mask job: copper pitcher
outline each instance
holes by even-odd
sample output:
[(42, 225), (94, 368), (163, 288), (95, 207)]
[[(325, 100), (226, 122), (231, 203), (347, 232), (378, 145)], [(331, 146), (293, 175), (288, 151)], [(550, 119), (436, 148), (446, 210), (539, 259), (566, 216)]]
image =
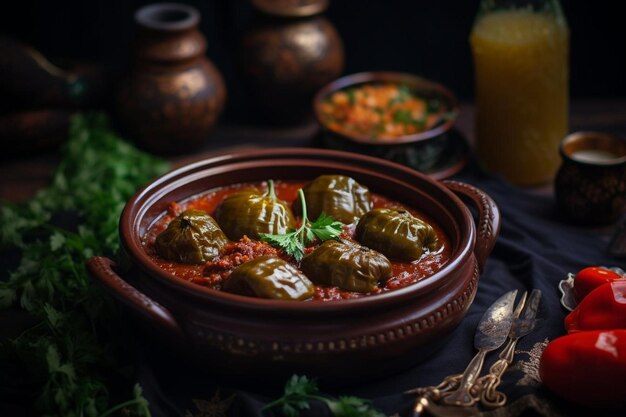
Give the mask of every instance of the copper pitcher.
[(226, 88), (220, 72), (205, 55), (207, 41), (197, 27), (201, 16), (198, 10), (190, 6), (176, 3), (157, 3), (140, 8), (134, 16), (138, 31), (134, 52), (134, 66), (120, 88), (117, 99), (117, 112), (119, 120), (131, 138), (144, 148), (157, 153), (168, 154), (187, 152), (203, 145), (207, 140), (210, 132), (217, 122), (224, 106), (226, 95)]

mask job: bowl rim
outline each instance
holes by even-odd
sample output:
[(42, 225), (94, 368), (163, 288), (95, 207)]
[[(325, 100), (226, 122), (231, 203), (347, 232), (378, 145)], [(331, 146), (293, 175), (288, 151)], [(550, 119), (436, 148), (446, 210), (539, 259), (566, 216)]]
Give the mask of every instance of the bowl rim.
[[(119, 231), (122, 248), (131, 259), (132, 263), (152, 279), (156, 279), (171, 289), (183, 293), (200, 302), (211, 302), (227, 307), (260, 312), (302, 314), (328, 314), (383, 307), (395, 302), (403, 302), (420, 294), (429, 292), (446, 285), (447, 279), (463, 266), (473, 254), (476, 243), (476, 227), (469, 209), (454, 193), (442, 184), (420, 172), (399, 164), (378, 158), (349, 152), (314, 148), (290, 148), (286, 147), (232, 152), (211, 157), (179, 167), (152, 180), (138, 191), (126, 204), (120, 218)], [(143, 244), (143, 236), (139, 236), (139, 225), (148, 208), (161, 200), (170, 186), (180, 183), (182, 179), (200, 174), (213, 164), (218, 167), (222, 165), (233, 165), (241, 161), (256, 162), (260, 160), (274, 160), (281, 157), (288, 159), (296, 159), (306, 157), (313, 157), (326, 159), (341, 158), (343, 162), (348, 161), (358, 170), (357, 162), (380, 165), (379, 173), (387, 173), (381, 169), (398, 170), (408, 175), (420, 177), (427, 185), (441, 193), (455, 205), (450, 211), (457, 209), (465, 224), (468, 232), (460, 234), (459, 241), (448, 262), (439, 270), (427, 278), (405, 287), (379, 294), (354, 299), (336, 300), (329, 302), (299, 302), (258, 298), (218, 291), (183, 280), (157, 266), (145, 251)], [(464, 227), (457, 225), (461, 233)]]
[[(451, 129), (456, 123), (460, 109), (458, 100), (453, 92), (447, 87), (440, 83), (411, 73), (394, 71), (369, 71), (345, 75), (327, 84), (316, 93), (313, 100), (313, 107), (315, 119), (322, 128), (346, 140), (362, 144), (374, 146), (394, 146), (423, 141), (440, 136)], [(387, 140), (378, 140), (366, 135), (349, 135), (342, 132), (330, 129), (325, 124), (321, 116), (321, 105), (324, 99), (334, 92), (353, 86), (375, 82), (407, 83), (413, 90), (416, 86), (421, 85), (437, 91), (449, 101), (451, 116), (444, 123), (426, 131), (401, 136)]]

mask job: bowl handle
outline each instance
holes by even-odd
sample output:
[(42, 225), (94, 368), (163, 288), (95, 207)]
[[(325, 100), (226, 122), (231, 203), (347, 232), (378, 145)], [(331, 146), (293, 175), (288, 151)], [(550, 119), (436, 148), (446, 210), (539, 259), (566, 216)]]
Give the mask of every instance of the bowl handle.
[(467, 200), (469, 200), (477, 207), (478, 211), (477, 240), (476, 238), (475, 253), (479, 269), (482, 271), (486, 259), (491, 252), (495, 244), (500, 228), (500, 212), (494, 200), (481, 190), (475, 187), (465, 183), (451, 180), (446, 180), (441, 182), (454, 192)]
[(158, 303), (150, 298), (126, 281), (116, 273), (114, 269), (115, 265), (111, 259), (99, 256), (93, 256), (87, 260), (87, 268), (92, 278), (100, 284), (117, 299), (145, 317), (158, 328), (163, 329), (175, 335), (183, 335), (182, 329), (168, 309)]

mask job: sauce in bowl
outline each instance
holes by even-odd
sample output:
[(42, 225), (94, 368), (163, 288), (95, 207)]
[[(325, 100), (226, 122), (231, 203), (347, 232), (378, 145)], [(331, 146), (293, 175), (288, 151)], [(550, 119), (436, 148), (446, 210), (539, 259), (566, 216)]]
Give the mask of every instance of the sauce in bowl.
[[(157, 218), (143, 238), (144, 247), (154, 263), (164, 270), (183, 280), (216, 290), (221, 290), (223, 281), (227, 279), (233, 268), (257, 256), (272, 255), (280, 257), (298, 267), (298, 263), (280, 249), (273, 247), (266, 243), (245, 237), (237, 241), (228, 243), (221, 252), (220, 257), (202, 264), (185, 264), (164, 259), (159, 256), (155, 248), (156, 238), (178, 214), (187, 209), (198, 209), (213, 215), (224, 198), (236, 192), (252, 188), (265, 191), (265, 183), (241, 183), (217, 188), (195, 196), (179, 203), (171, 203), (168, 210)], [(348, 291), (335, 286), (316, 285), (312, 301), (326, 301), (357, 298), (381, 293), (408, 286), (430, 276), (443, 267), (450, 258), (451, 248), (449, 239), (437, 224), (418, 211), (379, 194), (371, 193), (372, 209), (381, 208), (402, 208), (432, 226), (441, 245), (441, 249), (432, 252), (427, 251), (417, 260), (410, 262), (403, 262), (391, 259), (392, 271), (391, 277), (372, 291), (367, 293)], [(297, 198), (298, 190), (304, 186), (305, 182), (287, 181), (279, 181), (274, 182), (275, 191), (278, 198), (292, 205)], [(355, 225), (344, 225), (341, 239), (353, 240)], [(310, 253), (318, 246), (314, 243), (305, 249), (305, 253)]]

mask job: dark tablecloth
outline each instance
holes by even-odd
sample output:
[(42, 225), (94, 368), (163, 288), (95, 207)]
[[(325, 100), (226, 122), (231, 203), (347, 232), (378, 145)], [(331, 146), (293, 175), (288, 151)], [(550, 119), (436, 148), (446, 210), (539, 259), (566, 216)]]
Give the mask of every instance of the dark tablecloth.
[[(589, 265), (618, 266), (626, 270), (626, 260), (609, 257), (607, 249), (612, 228), (585, 228), (565, 223), (557, 211), (551, 192), (531, 191), (515, 187), (499, 179), (484, 175), (472, 163), (453, 178), (476, 186), (489, 194), (501, 209), (502, 226), (499, 238), (480, 278), (476, 297), (463, 321), (452, 333), (442, 348), (416, 366), (391, 376), (340, 389), (320, 386), (322, 392), (331, 396), (354, 395), (369, 399), (386, 414), (408, 416), (414, 397), (401, 394), (408, 389), (436, 384), (448, 375), (462, 372), (474, 353), (473, 338), (478, 321), (487, 307), (503, 293), (514, 288), (521, 290), (539, 289), (543, 292), (540, 327), (519, 341), (513, 368), (505, 374), (501, 388), (510, 398), (508, 407), (493, 411), (489, 415), (507, 417), (521, 415), (565, 416), (578, 415), (623, 415), (624, 411), (588, 410), (560, 401), (535, 382), (536, 364), (542, 344), (564, 334), (563, 319), (567, 312), (560, 304), (559, 281), (566, 278), (567, 274)], [(163, 350), (155, 340), (139, 337), (135, 348), (129, 342), (129, 353), (135, 357), (137, 376), (151, 405), (154, 417), (176, 416), (195, 417), (220, 416), (270, 416), (271, 412), (260, 412), (264, 405), (281, 395), (281, 388), (270, 388), (266, 381), (246, 381), (245, 385), (227, 382), (185, 363), (185, 359)], [(314, 131), (289, 132), (282, 136), (254, 131), (237, 130), (220, 132), (215, 145), (243, 148), (269, 146), (309, 146), (317, 143), (308, 141)], [(0, 402), (0, 417), (17, 415), (6, 410), (31, 408), (18, 398), (5, 393)], [(302, 416), (324, 416), (329, 414), (322, 404), (312, 404), (312, 409)], [(485, 370), (496, 360), (497, 352), (487, 355)], [(2, 327), (2, 333), (16, 334)], [(181, 159), (177, 164), (189, 162)]]
[[(564, 333), (563, 320), (567, 312), (560, 304), (559, 281), (566, 278), (568, 272), (574, 272), (588, 265), (626, 266), (624, 260), (609, 257), (607, 250), (610, 229), (590, 229), (568, 224), (561, 220), (551, 193), (537, 193), (514, 187), (499, 179), (483, 175), (472, 165), (453, 178), (475, 185), (492, 196), (501, 210), (502, 226), (499, 238), (480, 278), (477, 294), (467, 315), (442, 348), (418, 365), (399, 374), (353, 386), (332, 390), (321, 385), (322, 392), (329, 395), (354, 395), (367, 398), (388, 415), (408, 415), (414, 398), (402, 393), (409, 388), (438, 384), (446, 375), (462, 372), (474, 354), (473, 343), (474, 334), (478, 321), (489, 305), (505, 292), (512, 289), (527, 290), (538, 288), (543, 292), (539, 327), (519, 341), (513, 368), (505, 374), (501, 388), (509, 397), (509, 405), (488, 415), (503, 416), (526, 415), (619, 415), (625, 411), (585, 410), (559, 400), (537, 385), (536, 365), (542, 345)], [(263, 381), (247, 381), (246, 388), (221, 382), (216, 378), (184, 364), (174, 358), (162, 355), (144, 344), (137, 353), (138, 376), (152, 407), (154, 416), (262, 416), (261, 407), (281, 394), (280, 390), (268, 391)], [(322, 404), (313, 404), (312, 410), (302, 415), (311, 416), (329, 415)], [(497, 359), (497, 352), (487, 355), (485, 370)]]

